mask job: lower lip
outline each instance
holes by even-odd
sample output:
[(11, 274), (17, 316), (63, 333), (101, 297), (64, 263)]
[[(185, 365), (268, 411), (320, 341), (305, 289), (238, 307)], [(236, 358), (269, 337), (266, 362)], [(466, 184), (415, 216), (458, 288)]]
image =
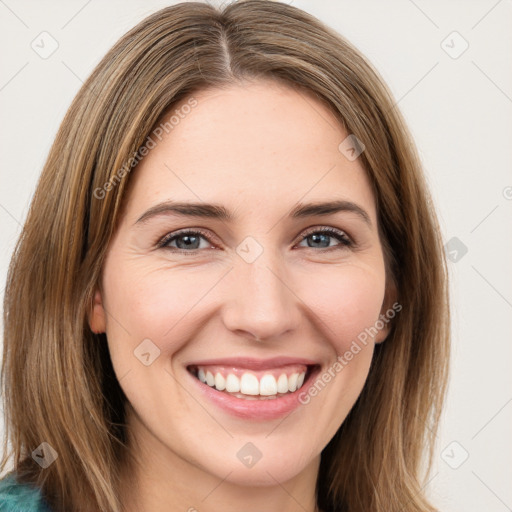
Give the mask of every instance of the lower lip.
[(316, 368), (308, 375), (301, 388), (296, 391), (274, 399), (258, 399), (254, 400), (248, 399), (238, 398), (227, 393), (215, 389), (202, 382), (187, 371), (205, 397), (217, 406), (234, 416), (245, 419), (266, 421), (280, 418), (289, 414), (300, 406), (305, 405), (299, 401), (299, 397), (305, 393), (320, 369)]

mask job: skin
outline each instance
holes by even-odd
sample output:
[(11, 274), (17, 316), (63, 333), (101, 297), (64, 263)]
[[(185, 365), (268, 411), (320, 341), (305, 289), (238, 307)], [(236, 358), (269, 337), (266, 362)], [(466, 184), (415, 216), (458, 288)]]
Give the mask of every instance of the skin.
[[(133, 172), (120, 224), (109, 246), (89, 323), (94, 332), (106, 332), (114, 370), (128, 399), (127, 414), (131, 452), (141, 464), (122, 467), (122, 497), (125, 511), (226, 511), (311, 512), (315, 510), (315, 486), (321, 452), (343, 422), (365, 384), (375, 344), (383, 341), (389, 331), (382, 329), (318, 395), (283, 419), (251, 422), (223, 411), (200, 394), (186, 369), (188, 362), (223, 357), (244, 356), (262, 359), (282, 355), (311, 358), (327, 369), (388, 307), (383, 253), (378, 233), (375, 200), (360, 160), (349, 161), (337, 148), (348, 135), (330, 111), (310, 95), (272, 82), (262, 80), (193, 94), (199, 104), (154, 147)], [(161, 215), (139, 224), (136, 220), (153, 205), (169, 200), (219, 203), (234, 213), (234, 221)], [(340, 199), (356, 203), (368, 214), (371, 226), (353, 212), (346, 211), (296, 220), (287, 216), (296, 204)], [(171, 249), (155, 247), (166, 234), (185, 228), (201, 228), (211, 235), (187, 254), (175, 252), (183, 240), (171, 242)], [(344, 232), (357, 244), (348, 248), (328, 234), (325, 245), (315, 245), (304, 231), (313, 227), (332, 227)], [(143, 339), (150, 339), (162, 352), (148, 367), (133, 355)], [(247, 236), (254, 238), (264, 251), (250, 264), (235, 251)], [(235, 454), (249, 441), (264, 455), (251, 469), (244, 466)]]

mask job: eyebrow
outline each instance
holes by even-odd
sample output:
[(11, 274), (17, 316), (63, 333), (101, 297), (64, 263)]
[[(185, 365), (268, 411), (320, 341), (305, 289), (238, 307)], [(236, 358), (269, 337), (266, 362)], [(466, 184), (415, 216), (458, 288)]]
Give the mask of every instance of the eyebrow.
[[(206, 203), (182, 202), (167, 201), (158, 204), (150, 208), (138, 218), (135, 224), (141, 223), (145, 223), (153, 217), (164, 215), (173, 215), (186, 217), (207, 218), (229, 222), (234, 220), (234, 215), (222, 205)], [(341, 212), (347, 212), (354, 213), (360, 217), (369, 227), (372, 227), (372, 222), (367, 212), (360, 206), (350, 201), (342, 200), (334, 200), (326, 202), (318, 202), (305, 204), (299, 203), (292, 209), (289, 215), (290, 218), (299, 219), (317, 216), (325, 216)]]

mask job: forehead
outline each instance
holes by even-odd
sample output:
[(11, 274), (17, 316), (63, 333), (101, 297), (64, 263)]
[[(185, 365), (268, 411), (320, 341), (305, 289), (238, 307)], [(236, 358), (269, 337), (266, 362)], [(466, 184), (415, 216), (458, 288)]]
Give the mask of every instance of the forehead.
[(156, 144), (132, 172), (128, 205), (148, 207), (160, 200), (200, 201), (221, 203), (242, 213), (246, 210), (263, 212), (276, 207), (291, 207), (299, 201), (308, 202), (330, 199), (344, 199), (363, 203), (373, 217), (373, 198), (366, 173), (359, 160), (350, 161), (339, 149), (339, 144), (349, 135), (331, 111), (311, 95), (271, 81), (257, 81), (252, 83), (203, 90), (175, 105), (162, 121), (172, 120), (172, 128), (155, 139)]

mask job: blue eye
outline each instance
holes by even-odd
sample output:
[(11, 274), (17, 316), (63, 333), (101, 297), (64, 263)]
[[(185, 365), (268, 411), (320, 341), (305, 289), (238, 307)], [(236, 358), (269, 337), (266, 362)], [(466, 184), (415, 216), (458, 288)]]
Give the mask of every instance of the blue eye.
[[(183, 253), (200, 250), (199, 244), (201, 239), (208, 241), (207, 235), (201, 231), (195, 231), (189, 230), (167, 235), (159, 242), (158, 247), (162, 248), (173, 249)], [(170, 244), (176, 241), (176, 247), (172, 247)]]
[[(163, 238), (157, 245), (158, 248), (166, 249), (184, 254), (192, 255), (196, 254), (199, 250), (205, 249), (212, 245), (208, 233), (200, 230), (185, 230), (185, 231), (170, 233)], [(305, 247), (308, 249), (343, 249), (352, 247), (356, 244), (342, 231), (332, 228), (314, 228), (304, 234), (301, 242), (309, 240), (311, 244)], [(207, 247), (201, 247), (201, 239), (207, 242)], [(336, 239), (339, 243), (332, 245), (330, 239)], [(175, 246), (171, 245), (175, 242)]]
[[(342, 248), (350, 247), (354, 245), (351, 239), (342, 231), (332, 228), (314, 228), (314, 229), (305, 234), (303, 240), (311, 240), (313, 244), (320, 244), (320, 248), (318, 245), (311, 245), (306, 248), (314, 248), (329, 249), (337, 247)], [(332, 246), (331, 247), (329, 239), (335, 238), (339, 243)]]

